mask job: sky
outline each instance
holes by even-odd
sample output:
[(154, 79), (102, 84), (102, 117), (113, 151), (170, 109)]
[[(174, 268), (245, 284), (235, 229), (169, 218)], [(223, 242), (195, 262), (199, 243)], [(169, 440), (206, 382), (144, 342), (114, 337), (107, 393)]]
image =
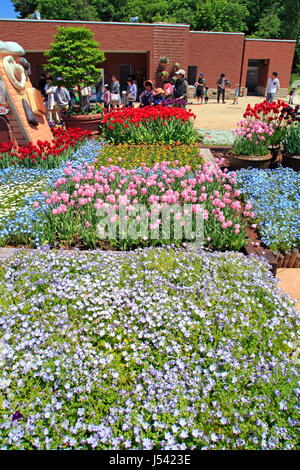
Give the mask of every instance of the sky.
[[(11, 1), (9, 0), (0, 0), (0, 18), (16, 18), (17, 15), (15, 11)], [(0, 34), (1, 36), (1, 32)]]

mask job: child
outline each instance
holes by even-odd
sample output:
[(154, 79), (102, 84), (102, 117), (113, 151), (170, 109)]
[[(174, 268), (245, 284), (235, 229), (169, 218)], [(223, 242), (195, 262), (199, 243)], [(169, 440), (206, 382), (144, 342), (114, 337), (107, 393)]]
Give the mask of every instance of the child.
[(205, 87), (205, 91), (204, 96), (205, 100), (205, 104), (208, 103), (209, 95), (208, 97), (208, 92), (209, 88), (207, 87)]
[(235, 91), (234, 99), (233, 104), (238, 104), (238, 100), (239, 94), (240, 84), (236, 84)]
[(159, 105), (164, 106), (166, 103), (165, 99), (163, 95), (164, 94), (164, 90), (161, 88), (157, 88), (155, 93), (154, 100), (154, 105)]
[(294, 88), (293, 87), (289, 94), (289, 104), (293, 104), (293, 101), (296, 93), (296, 89)]
[(129, 103), (127, 93), (126, 91), (122, 91), (121, 105), (124, 107), (128, 107)]
[(104, 106), (107, 112), (109, 112), (110, 106), (110, 95), (109, 86), (110, 85), (106, 84), (104, 86), (104, 94), (103, 98)]

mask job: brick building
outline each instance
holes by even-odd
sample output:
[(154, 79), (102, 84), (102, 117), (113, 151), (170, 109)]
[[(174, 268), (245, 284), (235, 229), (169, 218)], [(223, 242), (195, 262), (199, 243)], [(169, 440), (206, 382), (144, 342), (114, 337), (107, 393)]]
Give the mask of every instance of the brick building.
[(224, 71), (232, 89), (237, 82), (247, 89), (248, 94), (265, 95), (267, 80), (274, 69), (278, 72), (281, 86), (281, 96), (286, 94), (288, 88), (295, 46), (295, 41), (252, 39), (247, 38), (241, 33), (190, 31), (189, 25), (173, 24), (150, 24), (130, 23), (35, 20), (0, 19), (0, 40), (5, 41), (16, 41), (23, 47), (32, 69), (31, 81), (36, 86), (46, 61), (43, 54), (50, 46), (58, 26), (87, 26), (94, 34), (95, 40), (99, 42), (101, 48), (105, 53), (106, 60), (103, 64), (105, 81), (110, 82), (112, 73), (120, 77), (121, 86), (126, 86), (126, 79), (129, 74), (134, 74), (141, 85), (143, 77), (151, 78), (156, 84), (160, 84), (159, 72), (161, 69), (160, 56), (168, 56), (169, 64), (165, 66), (165, 70), (171, 70), (172, 63), (179, 62), (181, 67), (186, 71), (189, 84), (193, 85), (199, 73), (203, 71), (208, 88), (215, 89), (218, 76)]

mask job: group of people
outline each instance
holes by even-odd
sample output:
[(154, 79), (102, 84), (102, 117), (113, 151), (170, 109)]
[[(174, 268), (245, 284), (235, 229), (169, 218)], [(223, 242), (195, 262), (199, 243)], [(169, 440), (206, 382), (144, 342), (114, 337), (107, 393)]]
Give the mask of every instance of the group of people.
[(169, 79), (165, 79), (164, 82), (163, 88), (155, 88), (153, 82), (147, 79), (144, 81), (142, 90), (138, 97), (138, 91), (137, 84), (133, 76), (128, 77), (127, 82), (127, 89), (120, 94), (120, 84), (116, 76), (113, 76), (111, 85), (105, 84), (104, 89), (103, 101), (104, 105), (107, 110), (114, 109), (118, 106), (128, 107), (132, 107), (134, 102), (138, 101), (141, 107), (155, 105), (168, 105), (172, 99), (172, 105), (185, 106), (188, 95), (188, 84), (185, 78), (185, 71), (181, 69), (176, 72), (177, 77), (173, 86)]
[[(63, 84), (62, 78), (58, 77), (55, 81), (52, 76), (42, 73), (39, 83), (39, 88), (44, 99), (45, 106), (47, 110), (48, 120), (51, 122), (56, 122), (58, 123), (62, 121), (62, 112), (69, 106), (75, 105), (78, 99), (77, 94), (78, 91), (75, 86), (72, 90), (68, 90)], [(88, 105), (91, 94), (91, 87), (85, 87), (81, 89), (82, 103), (84, 105)]]
[[(104, 84), (101, 76), (95, 86), (97, 103), (102, 103), (107, 111), (114, 110), (119, 106), (126, 107), (132, 107), (134, 102), (138, 101), (141, 107), (155, 105), (167, 105), (171, 104), (174, 106), (185, 107), (188, 99), (188, 83), (185, 77), (185, 70), (179, 69), (176, 73), (176, 82), (172, 84), (168, 78), (164, 79), (164, 83), (163, 88), (155, 88), (152, 81), (145, 79), (142, 89), (138, 97), (138, 90), (137, 83), (134, 76), (128, 76), (126, 90), (120, 92), (120, 83), (116, 75), (112, 75), (111, 84)], [(66, 107), (75, 104), (78, 99), (76, 86), (73, 90), (67, 90), (64, 86), (61, 78), (57, 78), (54, 83), (52, 76), (42, 73), (39, 85), (42, 94), (45, 100), (45, 104), (48, 112), (48, 120), (57, 122), (61, 121), (61, 114)], [(209, 89), (206, 83), (203, 73), (199, 73), (198, 79), (195, 83), (195, 94), (198, 104), (208, 103), (209, 97)], [(273, 72), (271, 77), (268, 81), (266, 100), (272, 104), (280, 87), (280, 85), (277, 72)], [(229, 81), (225, 78), (225, 74), (221, 73), (217, 81), (217, 102), (220, 103), (220, 97), (225, 104), (225, 94), (226, 86), (230, 86)], [(91, 87), (87, 86), (81, 89), (81, 104), (88, 105), (91, 94)], [(240, 91), (240, 85), (238, 82), (235, 87), (235, 91), (233, 104), (238, 104), (238, 99)], [(293, 105), (293, 99), (295, 95), (294, 87), (289, 94), (289, 103)]]
[[(198, 79), (195, 83), (195, 95), (194, 95), (197, 100), (198, 104), (208, 103), (209, 97), (209, 89), (206, 85), (205, 79), (203, 73), (199, 73)], [(222, 96), (222, 102), (226, 104), (225, 98), (225, 94), (226, 86), (230, 86), (229, 81), (225, 77), (225, 73), (221, 73), (219, 78), (217, 80), (217, 102), (220, 103), (220, 99)], [(238, 82), (235, 86), (235, 91), (234, 100), (233, 104), (238, 104), (238, 100), (240, 88), (240, 84)]]

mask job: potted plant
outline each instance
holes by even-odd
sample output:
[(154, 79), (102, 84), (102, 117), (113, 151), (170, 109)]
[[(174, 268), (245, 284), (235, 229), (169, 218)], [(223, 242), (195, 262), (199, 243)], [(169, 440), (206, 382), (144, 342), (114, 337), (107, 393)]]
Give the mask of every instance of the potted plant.
[(292, 122), (290, 126), (287, 130), (285, 137), (283, 141), (283, 147), (284, 149), (282, 162), (283, 166), (292, 168), (296, 171), (300, 171), (300, 128), (299, 123), (297, 120), (296, 122)]
[(179, 62), (174, 62), (172, 65), (172, 67), (174, 71), (178, 71), (180, 67), (180, 66)]
[(160, 63), (163, 64), (168, 64), (169, 62), (169, 58), (166, 56), (161, 56), (160, 59)]
[(68, 128), (80, 128), (84, 130), (89, 130), (95, 133), (98, 131), (103, 115), (102, 109), (97, 108), (98, 113), (85, 103), (82, 91), (86, 87), (91, 85), (98, 81), (101, 74), (101, 69), (95, 64), (99, 64), (105, 60), (104, 53), (99, 49), (99, 45), (93, 38), (93, 33), (88, 29), (84, 27), (58, 27), (58, 33), (54, 36), (55, 42), (50, 45), (50, 50), (44, 53), (48, 60), (46, 67), (49, 72), (55, 77), (62, 77), (63, 84), (66, 88), (74, 90), (78, 93), (79, 103), (71, 107), (65, 114), (64, 120)]
[(160, 76), (163, 80), (168, 77), (169, 73), (168, 72), (164, 70), (165, 71), (161, 71), (159, 74)]
[(252, 167), (257, 168), (268, 168), (272, 161), (272, 155), (269, 150), (270, 140), (274, 132), (273, 123), (268, 123), (270, 124), (257, 120), (248, 121), (243, 119), (238, 125), (238, 128), (232, 132), (237, 134), (235, 141), (232, 147), (232, 151), (229, 156), (229, 161), (231, 169), (236, 169)]

